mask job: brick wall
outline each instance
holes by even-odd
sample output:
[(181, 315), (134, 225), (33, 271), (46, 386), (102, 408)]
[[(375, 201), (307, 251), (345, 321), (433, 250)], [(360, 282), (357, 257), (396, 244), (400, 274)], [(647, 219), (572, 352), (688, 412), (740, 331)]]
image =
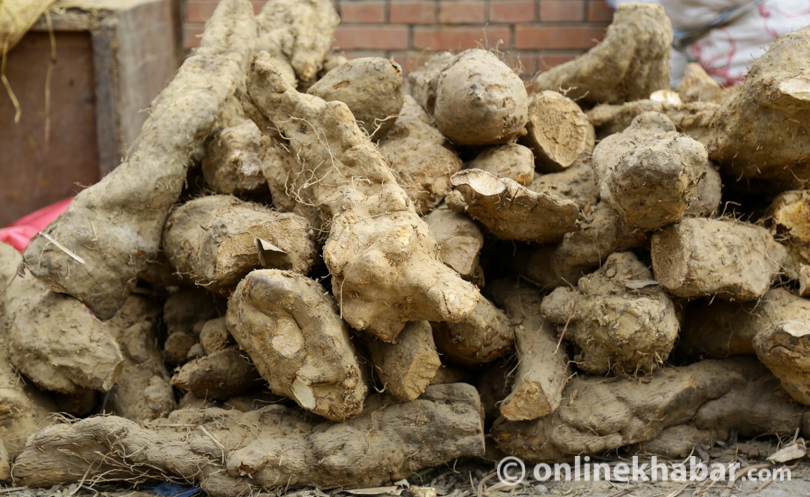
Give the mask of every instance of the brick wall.
[[(502, 52), (506, 61), (525, 75), (533, 74), (567, 61), (590, 48), (603, 38), (605, 30), (612, 17), (612, 9), (602, 0), (333, 0), (342, 20), (335, 35), (335, 48), (344, 51), (348, 57), (378, 56), (394, 58), (407, 71), (422, 64), (432, 51), (457, 50), (480, 47), (496, 48)], [(198, 45), (204, 22), (212, 14), (217, 0), (187, 0), (183, 42), (188, 49)], [(258, 13), (264, 2), (253, 1), (254, 8)]]

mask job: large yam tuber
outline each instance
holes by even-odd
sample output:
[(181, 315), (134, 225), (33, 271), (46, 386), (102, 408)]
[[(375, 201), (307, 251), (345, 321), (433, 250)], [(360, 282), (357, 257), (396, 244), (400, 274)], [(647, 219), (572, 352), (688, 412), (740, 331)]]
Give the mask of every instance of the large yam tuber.
[(138, 276), (157, 255), (165, 221), (173, 204), (178, 200), (185, 182), (192, 152), (212, 131), (224, 101), (232, 95), (244, 76), (252, 53), (256, 35), (256, 25), (251, 4), (246, 0), (227, 0), (220, 3), (207, 25), (200, 46), (183, 64), (174, 78), (155, 100), (140, 135), (124, 163), (96, 184), (79, 193), (64, 213), (45, 230), (46, 235), (35, 238), (25, 251), (25, 262), (33, 274), (53, 290), (71, 295), (82, 301), (101, 319), (110, 319), (122, 305), (137, 282)]
[(454, 362), (461, 365), (474, 365), (490, 362), (508, 353), (514, 345), (515, 333), (509, 318), (505, 313), (486, 298), (482, 297), (475, 308), (463, 321), (455, 323), (441, 322), (433, 323), (435, 344), (440, 353), (449, 358)]
[(503, 305), (509, 316), (514, 329), (518, 363), (515, 373), (515, 382), (510, 391), (500, 404), (500, 412), (506, 419), (514, 421), (534, 419), (548, 415), (558, 408), (562, 399), (562, 392), (569, 377), (568, 356), (564, 346), (560, 347), (554, 335), (554, 326), (541, 315), (542, 298), (537, 289), (519, 281), (499, 280), (491, 284), (488, 288), (497, 303)]
[(451, 183), (456, 190), (447, 198), (448, 206), (452, 209), (466, 212), (474, 219), (485, 225), (493, 236), (505, 240), (528, 241), (547, 243), (558, 241), (566, 233), (578, 230), (580, 210), (575, 202), (549, 191), (538, 192), (531, 190), (508, 178), (501, 179), (483, 170), (472, 169), (461, 171), (452, 176)]
[(528, 96), (522, 81), (509, 67), (490, 52), (479, 48), (460, 53), (443, 69), (436, 88), (435, 106), (433, 113), (438, 129), (454, 142), (465, 145), (492, 145), (506, 143), (522, 132), (527, 122)]
[(535, 155), (538, 170), (545, 172), (557, 172), (569, 168), (584, 154), (588, 154), (593, 150), (595, 142), (595, 134), (593, 126), (576, 102), (554, 91), (543, 91), (532, 95), (528, 109), (528, 120), (526, 128), (527, 134), (520, 138), (520, 142), (529, 147)]
[(228, 329), (240, 346), (250, 357), (274, 393), (293, 399), (302, 407), (332, 420), (343, 420), (360, 412), (368, 391), (349, 336), (349, 328), (340, 318), (333, 300), (318, 283), (297, 273), (274, 270), (258, 270), (249, 274), (238, 286), (229, 300), (227, 319)]
[(439, 257), (444, 263), (458, 272), (461, 276), (482, 286), (483, 271), (479, 265), (479, 254), (484, 244), (484, 235), (473, 220), (464, 213), (451, 210), (444, 204), (423, 218), (439, 246)]
[(400, 184), (414, 204), (418, 214), (424, 215), (432, 211), (451, 190), (450, 177), (463, 168), (463, 162), (456, 154), (452, 144), (436, 128), (433, 121), (412, 97), (405, 95), (401, 111), (392, 128), (379, 143), (380, 149), (388, 161), (392, 170), (398, 175)]
[(567, 96), (584, 104), (620, 103), (649, 97), (654, 91), (669, 88), (670, 76), (669, 62), (673, 33), (671, 24), (664, 10), (660, 5), (636, 4), (619, 5), (607, 32), (605, 39), (585, 54), (576, 59), (541, 73), (534, 81), (535, 92), (543, 90), (565, 91)]
[(688, 63), (685, 68), (683, 76), (680, 83), (676, 89), (680, 97), (683, 102), (704, 102), (721, 103), (723, 96), (723, 90), (716, 81), (710, 77), (700, 64), (696, 63)]
[[(80, 394), (88, 390), (108, 391), (115, 383), (121, 370), (123, 358), (118, 345), (105, 324), (97, 319), (81, 302), (69, 296), (53, 292), (31, 275), (21, 276), (15, 271), (0, 290), (8, 327), (8, 353), (13, 366), (41, 388), (67, 394)], [(16, 268), (22, 261), (21, 255), (10, 245), (0, 244), (0, 262), (5, 266)]]
[(808, 98), (810, 63), (810, 27), (786, 34), (770, 46), (766, 53), (753, 63), (743, 83), (732, 91), (714, 115), (711, 125), (712, 141), (708, 148), (712, 159), (720, 164), (722, 172), (734, 178), (759, 179), (759, 183), (768, 183), (779, 190), (805, 188), (810, 180), (810, 145), (808, 123), (810, 119), (810, 104)]
[(183, 365), (171, 380), (171, 385), (176, 387), (183, 391), (190, 392), (197, 397), (216, 400), (226, 400), (246, 393), (260, 385), (262, 378), (255, 366), (241, 354), (237, 347), (227, 347), (187, 363)]
[(196, 283), (211, 290), (226, 293), (252, 270), (263, 267), (293, 270), (304, 274), (308, 273), (316, 258), (317, 252), (311, 237), (311, 225), (303, 218), (293, 213), (279, 213), (258, 204), (241, 201), (233, 197), (217, 195), (194, 199), (173, 210), (166, 222), (163, 240), (164, 250), (173, 269)]
[(321, 98), (326, 101), (339, 100), (347, 105), (359, 124), (374, 141), (380, 139), (393, 127), (403, 105), (402, 86), (402, 71), (399, 65), (392, 60), (376, 57), (354, 59), (333, 69), (308, 89), (307, 93)]
[(659, 368), (670, 354), (679, 331), (679, 324), (673, 303), (652, 278), (652, 273), (631, 253), (617, 253), (610, 256), (598, 271), (580, 279), (576, 289), (557, 288), (543, 300), (542, 313), (550, 321), (556, 324), (563, 338), (576, 344), (579, 349), (574, 361), (580, 368), (593, 375), (610, 373), (632, 375), (638, 372), (650, 372)]
[(216, 133), (207, 141), (205, 155), (202, 161), (202, 173), (207, 185), (216, 193), (238, 195), (259, 193), (267, 188), (266, 179), (262, 173), (261, 166), (262, 155), (260, 145), (261, 133), (257, 125), (249, 119), (244, 119), (237, 125), (225, 128)]
[(437, 87), (443, 70), (449, 66), (456, 56), (451, 52), (443, 52), (432, 55), (422, 67), (408, 73), (406, 86), (409, 93), (424, 110), (427, 114), (432, 116), (435, 108)]
[(113, 319), (106, 323), (123, 351), (123, 362), (120, 378), (109, 397), (108, 410), (118, 415), (134, 421), (149, 420), (165, 416), (176, 408), (176, 401), (169, 379), (169, 375), (162, 359), (161, 352), (158, 348), (159, 328), (161, 313), (161, 307), (143, 296), (131, 295)]
[(786, 250), (772, 238), (766, 229), (740, 222), (694, 218), (689, 218), (652, 235), (652, 260), (655, 277), (671, 294), (681, 297), (693, 297), (715, 295), (723, 299), (744, 301), (757, 299), (767, 291), (778, 274), (787, 255)]
[(431, 382), (442, 363), (436, 349), (430, 324), (424, 321), (409, 323), (398, 336), (396, 343), (387, 343), (371, 337), (367, 344), (370, 357), (374, 366), (374, 370), (385, 390), (401, 400), (411, 401), (419, 397)]
[(479, 297), (478, 290), (438, 260), (435, 242), (403, 190), (399, 187), (383, 156), (358, 127), (346, 105), (341, 102), (326, 102), (319, 98), (298, 93), (281, 78), (266, 54), (260, 53), (254, 60), (248, 90), (251, 100), (262, 113), (279, 128), (300, 161), (290, 175), (295, 177), (295, 190), (309, 203), (318, 206), (331, 217), (331, 229), (323, 250), (323, 258), (332, 277), (332, 290), (340, 306), (342, 315), (353, 328), (370, 332), (383, 340), (392, 341), (408, 321), (429, 320), (459, 321), (472, 311)]
[(371, 487), (405, 478), (422, 468), (441, 465), (459, 457), (478, 457), (484, 454), (484, 436), (480, 401), (474, 387), (465, 384), (431, 385), (420, 398), (412, 402), (400, 403), (391, 397), (373, 396), (362, 415), (339, 424), (325, 423), (321, 420), (308, 421), (293, 410), (277, 405), (243, 413), (212, 408), (199, 410), (184, 409), (176, 411), (167, 418), (149, 422), (143, 427), (119, 417), (96, 417), (69, 424), (56, 425), (33, 436), (12, 470), (16, 485), (38, 487), (81, 481), (163, 480), (174, 478), (199, 483), (206, 493), (215, 497), (235, 497), (263, 489), (291, 489), (308, 486), (323, 487)]
[(705, 171), (708, 159), (705, 147), (691, 138), (679, 134), (672, 123), (665, 115), (656, 113), (644, 113), (635, 119), (628, 129), (603, 139), (596, 147), (593, 154), (593, 164), (600, 187), (601, 198), (623, 216), (631, 226), (641, 229), (653, 230), (677, 221), (682, 218), (697, 188), (699, 180)]
[[(679, 368), (667, 368), (657, 371), (643, 382), (633, 378), (608, 379), (597, 377), (576, 377), (571, 380), (563, 393), (563, 398), (571, 400), (552, 414), (535, 421), (510, 422), (501, 417), (493, 426), (492, 433), (498, 448), (525, 461), (550, 462), (571, 460), (576, 456), (593, 455), (655, 439), (667, 428), (693, 423), (700, 430), (709, 431), (713, 440), (725, 440), (736, 427), (744, 427), (748, 437), (771, 432), (792, 435), (801, 424), (803, 411), (792, 406), (784, 396), (774, 395), (773, 377), (750, 357), (720, 361), (709, 360)], [(780, 414), (769, 416), (768, 412)]]
[(529, 148), (513, 143), (487, 148), (476, 156), (477, 157), (466, 166), (470, 169), (480, 169), (500, 178), (508, 178), (524, 186), (529, 185), (534, 177), (534, 155)]

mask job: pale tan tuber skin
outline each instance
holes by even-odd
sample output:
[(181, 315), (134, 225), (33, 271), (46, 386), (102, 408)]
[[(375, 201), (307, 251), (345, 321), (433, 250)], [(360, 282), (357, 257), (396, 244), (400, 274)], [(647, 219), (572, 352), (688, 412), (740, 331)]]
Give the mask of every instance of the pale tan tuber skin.
[(442, 71), (436, 89), (435, 107), (432, 114), (441, 133), (456, 143), (466, 145), (492, 145), (506, 143), (524, 131), (527, 120), (528, 96), (522, 81), (509, 67), (490, 52), (480, 49), (471, 49), (458, 54)]
[(673, 303), (652, 278), (652, 273), (631, 252), (612, 254), (598, 271), (580, 279), (576, 289), (557, 288), (543, 300), (542, 313), (550, 322), (557, 324), (558, 333), (565, 331), (562, 338), (578, 345), (579, 352), (574, 359), (577, 365), (588, 373), (600, 375), (608, 373), (630, 375), (640, 372), (650, 372), (660, 368), (671, 352), (678, 334), (679, 324)]
[(467, 169), (478, 169), (486, 171), (499, 178), (508, 178), (515, 181), (524, 186), (529, 185), (534, 177), (534, 155), (529, 148), (513, 143), (484, 149), (477, 157), (467, 165)]
[(456, 153), (452, 143), (437, 130), (433, 120), (412, 97), (405, 95), (402, 109), (392, 128), (379, 142), (380, 150), (388, 161), (392, 170), (397, 174), (399, 183), (414, 204), (418, 214), (425, 215), (432, 211), (451, 190), (450, 176), (462, 169), (463, 163)]
[(748, 437), (766, 433), (781, 433), (792, 436), (801, 424), (803, 412), (774, 391), (773, 377), (760, 365), (749, 357), (719, 361), (709, 360), (683, 367), (661, 369), (642, 381), (635, 378), (574, 377), (563, 391), (563, 399), (570, 399), (550, 415), (535, 421), (510, 422), (503, 418), (497, 420), (491, 431), (499, 449), (526, 462), (557, 462), (573, 460), (574, 456), (594, 455), (654, 439), (668, 428), (692, 423), (700, 430), (710, 431), (712, 440), (724, 440), (737, 428)]
[(182, 391), (188, 391), (200, 398), (219, 400), (226, 400), (245, 393), (261, 385), (262, 378), (254, 365), (233, 345), (186, 363), (180, 368), (171, 379), (171, 385), (178, 388)]
[(756, 179), (759, 184), (766, 183), (778, 191), (805, 188), (810, 181), (810, 145), (806, 138), (808, 131), (806, 123), (810, 120), (810, 105), (808, 98), (810, 63), (810, 27), (783, 36), (769, 47), (767, 52), (753, 63), (743, 83), (734, 89), (714, 115), (711, 125), (712, 140), (708, 147), (711, 159), (720, 164), (722, 172), (734, 178)]
[(536, 419), (548, 415), (558, 408), (562, 399), (562, 393), (569, 376), (569, 358), (564, 345), (560, 346), (555, 334), (555, 327), (542, 316), (541, 311), (542, 298), (538, 290), (530, 285), (518, 281), (500, 280), (488, 285), (488, 290), (492, 293), (494, 300), (506, 309), (514, 329), (518, 363), (514, 375), (515, 381), (509, 393), (500, 404), (500, 413), (507, 419), (512, 421)]
[[(199, 48), (185, 61), (175, 77), (154, 101), (141, 133), (124, 163), (97, 183), (79, 193), (64, 213), (45, 230), (48, 237), (38, 236), (25, 251), (25, 261), (34, 275), (53, 290), (71, 295), (82, 301), (102, 320), (111, 318), (122, 305), (138, 281), (138, 276), (157, 255), (165, 221), (173, 204), (177, 202), (186, 181), (187, 171), (193, 151), (212, 132), (224, 103), (242, 81), (253, 51), (256, 34), (256, 25), (251, 4), (246, 0), (228, 0), (219, 3), (214, 14), (208, 22)], [(50, 241), (48, 236), (69, 250), (65, 251)]]
[(535, 161), (538, 171), (549, 173), (562, 171), (574, 165), (577, 159), (592, 152), (595, 144), (595, 131), (587, 116), (573, 100), (554, 91), (543, 91), (534, 94), (529, 101), (526, 135), (520, 138), (520, 142), (530, 148), (536, 157)]
[(801, 404), (810, 405), (810, 381), (807, 376), (810, 371), (810, 363), (808, 359), (810, 348), (810, 329), (807, 322), (810, 315), (805, 313), (801, 315), (785, 315), (781, 317), (789, 320), (781, 321), (772, 326), (760, 329), (753, 337), (753, 346), (760, 361), (779, 379), (782, 386), (790, 395), (794, 399)]
[(228, 331), (225, 317), (221, 317), (206, 322), (201, 331), (199, 339), (206, 355), (211, 355), (218, 351), (223, 350), (235, 343), (233, 338)]
[(794, 190), (784, 192), (775, 199), (769, 209), (769, 220), (772, 227), (772, 234), (780, 239), (783, 239), (789, 251), (799, 255), (806, 263), (810, 263), (810, 192), (806, 190)]
[(625, 4), (618, 7), (603, 41), (580, 57), (541, 73), (534, 81), (534, 92), (545, 90), (565, 91), (567, 96), (585, 105), (603, 103), (620, 103), (649, 97), (654, 91), (669, 88), (670, 74), (669, 60), (673, 35), (671, 24), (663, 8), (655, 4)]
[(700, 64), (696, 63), (688, 63), (685, 68), (681, 82), (676, 89), (680, 97), (683, 102), (704, 102), (721, 103), (723, 96), (723, 91), (719, 84), (707, 74)]
[(9, 455), (4, 445), (2, 438), (0, 438), (0, 481), (4, 481), (10, 478), (11, 474), (11, 468)]
[(443, 52), (432, 55), (422, 67), (408, 73), (406, 86), (409, 93), (424, 110), (427, 114), (432, 116), (435, 108), (437, 87), (443, 70), (448, 67), (456, 56), (451, 52)]
[(97, 319), (81, 302), (69, 296), (51, 291), (31, 274), (17, 274), (16, 269), (22, 261), (22, 256), (10, 245), (0, 244), (0, 263), (9, 267), (14, 267), (15, 271), (0, 289), (0, 297), (8, 326), (8, 352), (10, 360), (14, 367), (41, 388), (66, 394), (79, 394), (88, 389), (106, 392), (115, 384), (120, 373), (123, 359), (121, 350), (105, 324)]
[(376, 57), (353, 59), (326, 73), (323, 77), (307, 90), (307, 93), (321, 98), (326, 101), (338, 100), (345, 103), (352, 112), (358, 123), (374, 141), (380, 139), (393, 127), (403, 105), (402, 84), (402, 70), (398, 64), (392, 60)]
[(169, 382), (169, 375), (158, 347), (159, 325), (162, 315), (161, 306), (142, 296), (131, 295), (115, 316), (106, 323), (123, 351), (123, 363), (121, 373), (115, 389), (111, 392), (106, 410), (122, 417), (135, 421), (150, 420), (165, 416), (176, 408), (176, 402), (172, 388)]
[(229, 300), (227, 319), (228, 330), (240, 346), (250, 357), (273, 392), (296, 401), (302, 407), (333, 421), (339, 421), (361, 412), (367, 392), (366, 381), (357, 360), (349, 333), (349, 327), (341, 320), (333, 300), (318, 283), (297, 273), (275, 270), (258, 270), (249, 274), (238, 286)]
[(430, 323), (423, 321), (409, 323), (398, 336), (396, 343), (386, 343), (372, 337), (367, 343), (367, 347), (375, 372), (383, 389), (400, 400), (411, 401), (419, 397), (431, 382), (441, 365), (441, 361), (437, 352)]
[(332, 278), (332, 288), (344, 319), (355, 329), (365, 330), (386, 341), (393, 341), (408, 321), (429, 320), (459, 321), (472, 311), (479, 298), (477, 289), (439, 261), (435, 241), (387, 166), (385, 158), (358, 127), (346, 105), (340, 102), (326, 102), (319, 98), (298, 93), (281, 78), (266, 54), (259, 54), (254, 60), (248, 90), (251, 100), (282, 132), (299, 161), (290, 175), (294, 180), (293, 191), (309, 204), (317, 205), (331, 221), (329, 236), (324, 244), (323, 257)]
[(647, 230), (654, 230), (677, 221), (683, 217), (706, 169), (708, 159), (705, 147), (696, 141), (677, 132), (674, 125), (665, 115), (657, 113), (645, 113), (635, 118), (628, 129), (603, 139), (596, 147), (593, 154), (593, 165), (600, 188), (601, 198), (623, 216), (632, 227)]
[(461, 383), (430, 386), (420, 398), (412, 402), (400, 403), (389, 396), (370, 397), (364, 413), (343, 423), (329, 423), (319, 419), (308, 421), (293, 409), (277, 405), (246, 412), (213, 408), (201, 410), (186, 409), (175, 411), (166, 419), (154, 420), (143, 427), (119, 417), (94, 417), (71, 424), (55, 425), (31, 438), (26, 450), (17, 460), (13, 473), (16, 485), (43, 487), (80, 481), (84, 475), (89, 482), (102, 475), (106, 481), (179, 479), (200, 484), (204, 492), (213, 497), (235, 497), (266, 489), (292, 489), (309, 486), (320, 487), (367, 488), (408, 477), (423, 468), (439, 466), (459, 457), (478, 457), (484, 454), (484, 430), (479, 397), (474, 387)]
[(458, 172), (450, 178), (455, 191), (447, 198), (447, 204), (451, 209), (465, 212), (488, 228), (489, 232), (495, 237), (506, 240), (531, 241), (542, 243), (549, 243), (557, 241), (567, 233), (580, 229), (579, 221), (580, 209), (575, 202), (550, 191), (533, 191), (508, 178), (502, 179), (484, 171), (473, 169)]
[(439, 246), (439, 257), (444, 263), (458, 272), (462, 277), (483, 287), (483, 271), (479, 265), (479, 253), (484, 244), (484, 235), (473, 220), (464, 213), (453, 211), (443, 205), (423, 218)]
[(261, 151), (260, 146), (261, 132), (254, 122), (248, 119), (243, 119), (238, 125), (222, 129), (207, 140), (205, 156), (202, 161), (202, 170), (206, 183), (215, 193), (240, 195), (260, 192), (267, 189), (267, 184), (261, 169)]
[(597, 205), (599, 194), (599, 188), (591, 162), (590, 154), (580, 158), (570, 167), (561, 172), (535, 175), (532, 181), (528, 186), (529, 189), (538, 192), (548, 192), (574, 201), (587, 220)]
[(461, 365), (475, 365), (490, 362), (506, 354), (512, 349), (515, 339), (515, 333), (509, 318), (504, 311), (495, 306), (492, 302), (482, 296), (475, 309), (463, 320), (457, 323), (438, 322), (433, 324), (435, 344), (440, 353), (454, 362)]
[(290, 213), (279, 213), (258, 204), (242, 201), (231, 196), (215, 195), (192, 200), (174, 209), (167, 220), (164, 232), (163, 247), (170, 263), (175, 270), (197, 284), (213, 291), (220, 291), (226, 294), (250, 271), (261, 267), (287, 269), (306, 274), (314, 263), (317, 255), (309, 223), (303, 217)]
[(724, 299), (741, 301), (754, 300), (763, 295), (780, 272), (782, 264), (787, 256), (787, 252), (764, 228), (740, 222), (694, 218), (689, 218), (652, 235), (652, 260), (655, 277), (669, 293), (681, 297), (694, 297), (714, 295)]

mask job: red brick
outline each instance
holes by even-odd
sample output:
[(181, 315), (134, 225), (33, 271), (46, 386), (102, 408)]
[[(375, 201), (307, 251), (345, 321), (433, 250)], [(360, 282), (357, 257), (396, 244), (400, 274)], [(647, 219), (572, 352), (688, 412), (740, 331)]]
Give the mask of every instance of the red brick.
[(389, 7), (389, 22), (393, 23), (414, 24), (431, 24), (435, 22), (435, 4), (432, 2), (404, 2), (392, 1)]
[(482, 24), (486, 22), (486, 14), (485, 3), (482, 1), (467, 1), (445, 0), (439, 3), (438, 23), (443, 24)]
[(570, 61), (576, 58), (579, 55), (571, 54), (549, 54), (538, 57), (537, 64), (537, 71), (542, 72), (550, 69), (554, 67)]
[(433, 26), (429, 27), (414, 27), (413, 48), (418, 49), (427, 49), (435, 51), (450, 50), (460, 50), (472, 48), (477, 48), (481, 45), (492, 47), (498, 45), (499, 39), (503, 41), (502, 46), (511, 46), (511, 40), (509, 27), (450, 27)]
[(526, 23), (536, 21), (536, 2), (533, 0), (505, 0), (503, 1), (495, 1), (490, 4), (490, 22), (503, 23)]
[(254, 13), (257, 14), (261, 11), (266, 2), (262, 1), (251, 1), (254, 11)]
[(580, 22), (585, 20), (585, 0), (541, 0), (540, 5), (540, 22)]
[(535, 57), (532, 55), (526, 55), (515, 53), (506, 53), (500, 57), (516, 74), (522, 77), (531, 76), (535, 70)]
[(201, 24), (194, 24), (186, 23), (183, 28), (183, 34), (184, 48), (187, 49), (198, 47), (200, 43), (200, 34), (201, 36), (205, 27)]
[(409, 36), (408, 27), (399, 25), (371, 26), (354, 25), (352, 26), (342, 25), (337, 28), (335, 35), (335, 47), (341, 50), (402, 50), (408, 48), (409, 40)]
[(349, 50), (341, 53), (348, 59), (352, 59), (368, 57), (379, 57), (386, 58), (386, 52), (377, 50)]
[(407, 52), (396, 52), (390, 57), (401, 66), (404, 74), (406, 74), (422, 67), (430, 58), (432, 54), (418, 51), (411, 51)]
[(606, 29), (601, 27), (595, 27), (585, 25), (574, 27), (538, 26), (517, 26), (515, 36), (515, 49), (535, 49), (539, 50), (556, 49), (587, 49), (591, 48), (604, 38)]
[(612, 22), (613, 14), (613, 10), (604, 0), (590, 0), (588, 7), (588, 21), (593, 22), (608, 23)]
[(346, 23), (381, 23), (385, 22), (385, 6), (383, 2), (342, 2), (340, 6), (340, 12), (341, 22)]
[(189, 0), (186, 8), (187, 12), (187, 21), (191, 23), (204, 23), (211, 17), (218, 3), (217, 1), (209, 1)]

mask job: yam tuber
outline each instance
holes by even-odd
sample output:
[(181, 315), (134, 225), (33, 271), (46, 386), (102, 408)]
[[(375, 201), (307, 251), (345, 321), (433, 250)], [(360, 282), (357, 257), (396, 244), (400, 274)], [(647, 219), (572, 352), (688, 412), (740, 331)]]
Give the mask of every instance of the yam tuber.
[(456, 364), (465, 365), (472, 365), (490, 362), (504, 355), (512, 349), (515, 338), (515, 333), (509, 318), (506, 313), (482, 296), (475, 308), (464, 320), (457, 323), (439, 322), (433, 324), (435, 344), (440, 353), (449, 358)]
[(483, 287), (483, 271), (479, 265), (479, 253), (484, 244), (484, 235), (473, 220), (464, 213), (453, 211), (443, 205), (423, 218), (439, 246), (439, 257), (444, 263), (458, 272), (462, 277)]
[(487, 148), (477, 155), (475, 159), (468, 164), (466, 168), (483, 170), (499, 178), (508, 178), (524, 186), (529, 185), (534, 177), (534, 155), (529, 148), (513, 143)]
[(386, 343), (372, 337), (367, 343), (370, 357), (374, 367), (374, 371), (384, 389), (399, 399), (406, 401), (411, 401), (419, 397), (425, 390), (441, 366), (441, 362), (434, 343), (432, 328), (428, 322), (421, 321), (409, 323), (402, 332), (398, 335), (396, 343)]
[(244, 119), (237, 125), (222, 129), (210, 137), (206, 144), (206, 151), (202, 163), (202, 172), (206, 183), (215, 193), (241, 195), (259, 193), (267, 189), (267, 184), (261, 169), (261, 159), (262, 155), (260, 147), (261, 132), (254, 122), (248, 119)]
[(254, 365), (244, 357), (236, 347), (228, 347), (184, 364), (171, 379), (171, 385), (178, 388), (182, 391), (187, 391), (201, 398), (217, 400), (226, 400), (245, 393), (261, 385), (261, 376)]

